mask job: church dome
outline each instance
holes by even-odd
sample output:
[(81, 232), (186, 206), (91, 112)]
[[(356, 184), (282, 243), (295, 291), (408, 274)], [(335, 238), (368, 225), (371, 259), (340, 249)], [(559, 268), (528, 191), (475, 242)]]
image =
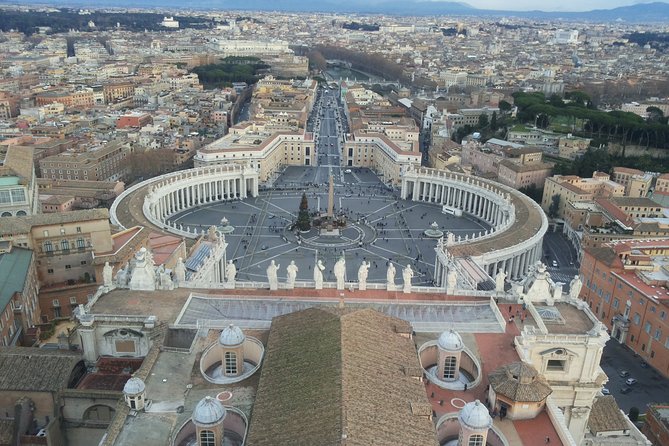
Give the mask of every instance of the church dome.
[(488, 376), (490, 384), (494, 392), (516, 402), (540, 402), (545, 400), (553, 391), (545, 380), (532, 365), (524, 362), (515, 362), (501, 367), (490, 373)]
[(458, 333), (452, 330), (442, 332), (438, 340), (438, 345), (440, 349), (450, 351), (459, 351), (463, 350), (464, 346), (462, 339)]
[(482, 430), (490, 428), (492, 424), (492, 418), (490, 417), (488, 409), (478, 400), (467, 403), (459, 413), (459, 419), (461, 423), (474, 430)]
[(223, 329), (219, 337), (219, 343), (224, 346), (237, 346), (243, 343), (245, 339), (245, 335), (240, 328), (232, 324), (231, 324), (224, 329)]
[(124, 386), (123, 390), (124, 394), (129, 395), (137, 395), (145, 391), (145, 383), (139, 378), (135, 377), (131, 377)]
[(210, 396), (207, 396), (197, 404), (193, 412), (192, 419), (195, 424), (202, 425), (212, 425), (220, 422), (226, 417), (226, 410), (220, 401)]

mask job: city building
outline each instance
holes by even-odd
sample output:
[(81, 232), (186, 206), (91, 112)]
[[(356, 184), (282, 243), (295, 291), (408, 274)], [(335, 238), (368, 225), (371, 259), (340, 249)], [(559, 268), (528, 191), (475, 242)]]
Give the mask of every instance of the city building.
[(40, 212), (40, 205), (37, 197), (38, 189), (36, 183), (35, 170), (33, 162), (33, 147), (17, 147), (10, 145), (8, 146), (0, 146), (0, 217), (33, 215)]
[(613, 339), (627, 346), (664, 376), (669, 376), (669, 323), (667, 319), (669, 312), (669, 274), (667, 270), (667, 256), (669, 252), (669, 240), (664, 238), (647, 240), (628, 240), (612, 243), (599, 247), (585, 249), (580, 269), (580, 274), (584, 284), (581, 297), (610, 331)]
[[(35, 254), (39, 282), (44, 287), (59, 285), (71, 285), (95, 282), (95, 273), (92, 263), (94, 250), (101, 252), (111, 251), (112, 247), (111, 231), (109, 221), (109, 213), (107, 209), (92, 209), (58, 213), (41, 214), (25, 217), (6, 217), (0, 227), (0, 240), (9, 241), (15, 246), (23, 247), (34, 250)], [(60, 303), (52, 305), (42, 305), (43, 314), (50, 312), (52, 307), (58, 307), (53, 312), (61, 314)], [(72, 304), (76, 306), (75, 302), (67, 302), (68, 307)]]
[(3, 346), (11, 346), (20, 345), (27, 340), (26, 335), (29, 329), (40, 323), (39, 315), (40, 311), (38, 296), (39, 288), (35, 260), (35, 256), (31, 250), (14, 246), (8, 241), (2, 241), (0, 246), (0, 341)]
[(639, 170), (623, 167), (613, 167), (612, 180), (619, 184), (622, 184), (625, 188), (625, 196), (634, 197), (645, 197), (649, 194), (654, 177), (649, 173), (645, 173)]
[(132, 151), (131, 142), (124, 140), (116, 140), (109, 142), (104, 142), (99, 145), (94, 146), (83, 152), (68, 151), (39, 160), (39, 166), (42, 178), (48, 178), (55, 180), (116, 181), (124, 177), (129, 166), (123, 161)]

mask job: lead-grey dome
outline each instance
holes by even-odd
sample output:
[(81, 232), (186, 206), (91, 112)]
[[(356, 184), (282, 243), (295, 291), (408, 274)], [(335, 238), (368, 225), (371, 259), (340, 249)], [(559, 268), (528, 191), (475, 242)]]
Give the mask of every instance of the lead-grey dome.
[(135, 377), (131, 377), (124, 386), (123, 390), (124, 394), (129, 395), (138, 395), (145, 391), (145, 383), (139, 378)]
[(219, 400), (210, 396), (207, 396), (197, 404), (193, 412), (192, 418), (193, 422), (199, 425), (213, 425), (222, 421), (226, 415), (226, 410)]
[(220, 334), (219, 339), (219, 343), (224, 346), (237, 346), (243, 343), (245, 339), (245, 336), (242, 330), (238, 327), (232, 324), (231, 323), (228, 327), (224, 328)]
[(438, 340), (438, 344), (439, 348), (449, 351), (463, 351), (464, 345), (462, 339), (458, 333), (452, 330), (442, 332)]
[(488, 409), (478, 400), (467, 403), (460, 412), (459, 417), (460, 422), (474, 430), (482, 430), (490, 428), (492, 424), (492, 418), (490, 417)]

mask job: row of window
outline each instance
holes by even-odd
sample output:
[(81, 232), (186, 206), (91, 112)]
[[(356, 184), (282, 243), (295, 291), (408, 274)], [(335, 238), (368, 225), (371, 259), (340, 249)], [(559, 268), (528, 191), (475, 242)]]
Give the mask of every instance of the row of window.
[[(66, 229), (64, 228), (60, 228), (60, 235), (65, 235), (66, 233)], [(48, 230), (44, 230), (43, 232), (43, 236), (45, 237), (49, 237), (49, 232)], [(77, 226), (76, 229), (76, 233), (80, 233), (82, 232), (82, 228), (79, 226)]]
[[(50, 268), (46, 270), (48, 274), (54, 274), (54, 269), (52, 268)], [(71, 265), (67, 264), (66, 263), (65, 268), (67, 270), (69, 270), (73, 267)], [(86, 265), (87, 263), (87, 261), (83, 260), (80, 263), (80, 265)]]
[[(60, 251), (64, 253), (68, 253), (71, 249), (71, 245), (70, 241), (66, 240), (61, 240), (60, 245)], [(45, 253), (51, 253), (55, 252), (54, 245), (51, 241), (47, 241), (43, 244)], [(75, 241), (76, 247), (78, 250), (82, 250), (86, 248), (86, 241), (82, 238), (80, 238)], [(58, 244), (56, 244), (55, 248), (58, 248)], [(90, 247), (90, 242), (88, 242), (88, 246)]]

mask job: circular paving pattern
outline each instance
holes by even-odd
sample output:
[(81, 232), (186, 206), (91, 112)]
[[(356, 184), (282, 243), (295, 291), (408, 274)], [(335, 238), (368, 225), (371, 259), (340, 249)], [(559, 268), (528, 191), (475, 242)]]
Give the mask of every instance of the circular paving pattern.
[(450, 402), (453, 407), (458, 409), (462, 409), (467, 403), (467, 402), (460, 398), (452, 398)]

